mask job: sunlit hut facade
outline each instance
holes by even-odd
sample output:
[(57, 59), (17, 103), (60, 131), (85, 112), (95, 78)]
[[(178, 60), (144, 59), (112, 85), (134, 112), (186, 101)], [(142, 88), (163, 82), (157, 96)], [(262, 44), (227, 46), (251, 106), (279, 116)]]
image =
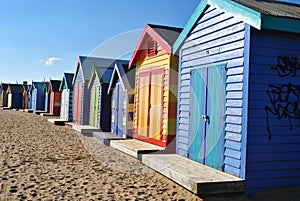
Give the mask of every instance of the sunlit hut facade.
[(111, 101), (112, 116), (111, 121), (111, 132), (114, 134), (119, 136), (123, 138), (133, 138), (133, 119), (134, 109), (135, 77), (135, 66), (128, 70), (128, 64), (122, 64), (116, 63), (113, 71), (111, 79), (109, 85), (108, 92), (111, 96), (112, 100)]
[(102, 132), (111, 132), (111, 94), (108, 93), (109, 83), (116, 63), (123, 64), (127, 64), (128, 66), (128, 61), (124, 60), (111, 59), (103, 58), (98, 58), (98, 64), (93, 66), (93, 70), (91, 75), (88, 87), (90, 92), (89, 97), (90, 95), (90, 106), (89, 110), (90, 116), (90, 122), (89, 120), (91, 126), (99, 128)]
[(38, 110), (44, 110), (45, 108), (45, 93), (43, 92), (44, 82), (32, 82), (32, 84), (29, 89), (28, 96), (29, 97), (28, 101), (31, 102), (27, 105), (29, 105), (29, 109)]
[(61, 82), (60, 80), (50, 80), (48, 92), (49, 97), (49, 113), (55, 115), (60, 115), (61, 99), (61, 91), (59, 91), (59, 89)]
[(5, 107), (7, 107), (8, 97), (7, 92), (8, 84), (6, 83), (2, 83), (2, 81), (0, 85), (1, 89), (0, 104), (0, 106)]
[(9, 108), (17, 109), (21, 109), (22, 107), (23, 97), (22, 93), (23, 85), (19, 84), (8, 84), (7, 92), (8, 94), (8, 104), (7, 102)]
[(79, 56), (78, 61), (76, 65), (76, 69), (74, 75), (72, 83), (73, 87), (73, 121), (76, 123), (83, 125), (89, 125), (90, 123), (90, 95), (89, 84), (94, 65), (99, 66), (107, 66), (111, 65), (114, 61), (114, 59), (109, 59), (93, 57), (81, 56)]
[(43, 91), (45, 95), (44, 98), (45, 96), (45, 102), (44, 100), (45, 105), (44, 108), (45, 112), (47, 112), (48, 114), (49, 110), (50, 102), (49, 87), (50, 83), (48, 82), (46, 82), (44, 81)]
[(73, 73), (64, 73), (64, 75), (62, 81), (60, 85), (59, 91), (61, 91), (61, 104), (60, 119), (63, 119), (68, 121), (72, 121), (73, 117), (73, 87), (72, 82), (74, 75)]
[(135, 125), (134, 138), (154, 144), (159, 146), (166, 147), (171, 141), (175, 139), (176, 123), (177, 83), (178, 57), (172, 54), (172, 45), (182, 30), (181, 28), (177, 28), (157, 25), (147, 24), (130, 61), (129, 68), (134, 64), (136, 65), (136, 83), (135, 106), (134, 123)]
[(22, 96), (23, 96), (22, 104), (22, 108), (25, 109), (29, 108), (28, 107), (28, 91), (30, 87), (30, 85), (27, 85), (29, 84), (25, 81), (26, 82), (23, 82)]
[(299, 122), (300, 104), (299, 54), (300, 50), (300, 6), (272, 1), (238, 0), (202, 0), (175, 43), (173, 47), (173, 53), (178, 52), (180, 56), (179, 73), (178, 100), (177, 153), (206, 165), (234, 175), (245, 180), (246, 192), (249, 194), (285, 186), (300, 185), (299, 163), (300, 151), (300, 126)]

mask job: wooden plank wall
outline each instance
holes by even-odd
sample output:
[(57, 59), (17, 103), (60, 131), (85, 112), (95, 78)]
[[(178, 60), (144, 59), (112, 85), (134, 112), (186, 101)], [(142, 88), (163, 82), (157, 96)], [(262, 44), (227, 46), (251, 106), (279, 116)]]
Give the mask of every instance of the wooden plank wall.
[(249, 101), (249, 109), (247, 151), (246, 184), (248, 194), (272, 188), (293, 185), (300, 185), (300, 125), (299, 121), (300, 109), (300, 44), (300, 35), (282, 32), (270, 31), (258, 31), (251, 29), (251, 43)]
[(224, 164), (225, 172), (233, 174), (239, 177), (244, 178), (242, 171), (242, 159), (241, 155), (243, 147), (241, 146), (243, 138), (247, 133), (242, 128), (242, 100), (244, 60), (245, 30), (245, 24), (237, 19), (228, 14), (214, 8), (208, 7), (185, 41), (180, 51), (180, 63), (179, 76), (177, 126), (176, 152), (180, 155), (187, 157), (188, 149), (188, 134), (189, 130), (190, 94), (190, 73), (191, 69), (219, 64), (227, 63), (226, 98), (226, 116), (227, 114), (225, 129), (225, 149)]
[[(93, 103), (93, 89), (96, 87), (100, 87), (100, 83), (99, 83), (98, 79), (96, 79), (95, 73), (94, 75), (91, 82), (92, 83), (92, 87), (91, 85), (89, 89), (90, 95), (89, 93), (90, 98), (89, 99), (90, 103), (90, 107), (86, 109), (89, 109), (89, 125), (92, 125), (92, 119), (93, 107), (92, 109)], [(99, 117), (100, 110), (98, 110), (99, 111), (98, 114), (98, 122), (97, 127), (100, 128)], [(98, 108), (100, 109), (99, 104), (99, 103), (101, 99), (101, 95), (100, 97), (101, 92), (99, 90), (99, 97)]]
[[(137, 62), (136, 75), (136, 89), (138, 89), (139, 83), (139, 73), (145, 71), (147, 71), (153, 69), (159, 69), (164, 68), (164, 80), (163, 84), (164, 88), (163, 95), (163, 109), (162, 120), (163, 118), (162, 127), (163, 129), (162, 134), (166, 136), (170, 134), (171, 135), (175, 135), (176, 125), (177, 124), (170, 124), (169, 126), (169, 113), (170, 111), (169, 106), (170, 94), (169, 90), (170, 80), (170, 57), (164, 49), (158, 44), (157, 47), (157, 55), (154, 57), (147, 57), (142, 59), (141, 61)], [(135, 128), (137, 128), (137, 106), (135, 103), (134, 121)], [(138, 90), (136, 90), (135, 95), (135, 102), (136, 104), (138, 100)]]
[[(74, 89), (76, 92), (76, 84), (78, 83), (82, 83), (82, 92), (81, 113), (81, 117), (80, 124), (83, 125), (89, 125), (89, 110), (90, 102), (89, 104), (90, 99), (88, 85), (88, 80), (83, 80), (82, 73), (80, 69), (79, 69), (75, 80)], [(73, 104), (73, 109), (75, 106), (75, 101)], [(75, 94), (74, 92), (73, 99), (75, 99)]]

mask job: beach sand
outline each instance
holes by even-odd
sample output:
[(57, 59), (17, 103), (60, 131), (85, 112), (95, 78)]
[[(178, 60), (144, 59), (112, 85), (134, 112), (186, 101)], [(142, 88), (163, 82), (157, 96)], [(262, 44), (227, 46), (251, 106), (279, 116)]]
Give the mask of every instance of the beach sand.
[[(0, 110), (0, 200), (121, 200), (201, 200), (201, 197), (195, 195), (177, 184), (157, 173), (141, 163), (136, 159), (114, 149), (106, 146), (92, 137), (82, 135), (68, 127), (56, 126), (47, 121), (47, 118), (28, 113), (17, 111)], [(241, 195), (229, 195), (204, 197), (204, 201), (255, 200), (296, 200), (300, 199), (300, 187), (290, 187), (258, 194), (254, 196), (248, 197)]]
[(93, 138), (88, 136), (83, 136), (70, 128), (66, 127), (56, 126), (47, 121), (47, 118), (31, 114), (18, 111), (6, 111), (0, 110), (0, 200), (10, 199), (13, 200), (56, 200), (201, 200), (200, 198), (180, 186), (157, 173), (142, 164), (136, 159), (104, 145)]

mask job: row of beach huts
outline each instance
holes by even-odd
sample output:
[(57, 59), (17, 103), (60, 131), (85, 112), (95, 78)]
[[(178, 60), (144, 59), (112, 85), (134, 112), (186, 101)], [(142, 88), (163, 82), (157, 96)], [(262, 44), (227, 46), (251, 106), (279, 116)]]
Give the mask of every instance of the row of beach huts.
[(45, 111), (71, 123), (75, 127), (86, 128), (94, 131), (94, 136), (109, 145), (127, 153), (142, 151), (136, 155), (142, 162), (197, 194), (243, 192), (249, 194), (281, 187), (300, 185), (300, 76), (300, 20), (300, 5), (272, 1), (240, 0), (202, 0), (184, 28), (147, 24), (129, 62), (125, 60), (80, 56), (74, 73), (64, 73), (61, 80), (55, 80), (18, 84), (1, 84), (0, 105), (4, 107), (31, 109), (37, 111)]

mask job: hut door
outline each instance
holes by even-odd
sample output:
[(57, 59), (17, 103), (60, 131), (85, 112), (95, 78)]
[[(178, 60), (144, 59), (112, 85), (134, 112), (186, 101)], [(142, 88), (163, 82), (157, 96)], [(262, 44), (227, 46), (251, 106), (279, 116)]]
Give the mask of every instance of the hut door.
[(76, 89), (75, 93), (74, 104), (74, 121), (76, 121), (80, 123), (81, 117), (81, 110), (82, 94), (82, 84), (78, 83), (75, 88)]
[(124, 94), (124, 91), (121, 85), (119, 84), (117, 85), (118, 91), (117, 90), (118, 94), (118, 98), (117, 115), (117, 120), (118, 124), (117, 122), (118, 127), (117, 130), (117, 135), (122, 136), (123, 134), (123, 115), (124, 99), (123, 101), (124, 97), (123, 98)]
[(139, 74), (139, 86), (138, 91), (139, 89), (138, 96), (138, 116), (137, 120), (138, 122), (137, 131), (139, 136), (148, 137), (148, 127), (149, 115), (148, 117), (149, 112), (149, 108), (150, 90), (150, 72), (144, 72)]
[(31, 97), (29, 100), (30, 103), (31, 101), (31, 107), (30, 105), (31, 109), (36, 110), (37, 110), (37, 91), (35, 88), (34, 91), (33, 89), (30, 97)]
[(160, 140), (162, 128), (162, 121), (163, 85), (163, 77), (164, 69), (159, 69), (157, 70), (153, 70), (148, 72), (144, 72), (139, 74), (139, 80), (138, 111), (138, 135), (143, 137), (152, 138), (150, 139)]
[(112, 116), (113, 122), (112, 127), (112, 131), (113, 133), (122, 137), (123, 133), (123, 90), (122, 86), (118, 83), (119, 84), (116, 84), (114, 91), (114, 95), (112, 103), (112, 107), (113, 111)]
[(99, 97), (99, 89), (98, 87), (94, 87), (92, 90), (92, 126), (94, 127), (98, 127), (98, 115), (99, 101), (98, 103)]
[(189, 149), (189, 158), (214, 168), (222, 170), (223, 166), (224, 150), (224, 138), (225, 116), (225, 82), (226, 78), (225, 65), (221, 66), (215, 66), (213, 67), (196, 69), (191, 71), (191, 83), (190, 116)]

